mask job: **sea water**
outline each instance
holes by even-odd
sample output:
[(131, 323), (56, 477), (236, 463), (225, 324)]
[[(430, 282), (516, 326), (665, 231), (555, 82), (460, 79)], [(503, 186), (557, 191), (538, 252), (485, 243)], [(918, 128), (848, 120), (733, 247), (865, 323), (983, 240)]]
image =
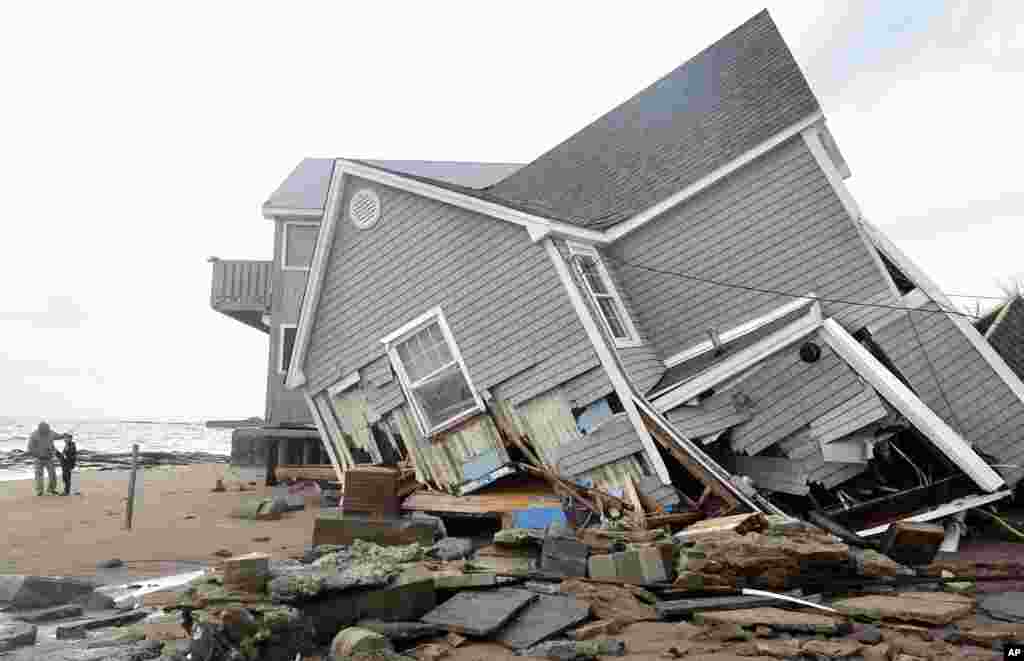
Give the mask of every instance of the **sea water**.
[[(56, 433), (72, 433), (78, 450), (108, 453), (117, 452), (131, 452), (133, 444), (138, 443), (141, 451), (174, 452), (182, 453), (195, 452), (230, 455), (232, 429), (207, 429), (203, 421), (133, 420), (69, 420), (53, 419), (47, 421)], [(6, 453), (12, 450), (26, 450), (29, 436), (36, 428), (40, 420), (34, 418), (0, 417), (0, 452)], [(31, 469), (0, 470), (0, 479), (19, 479), (31, 474)], [(59, 441), (55, 444), (58, 450), (63, 448), (63, 441)]]

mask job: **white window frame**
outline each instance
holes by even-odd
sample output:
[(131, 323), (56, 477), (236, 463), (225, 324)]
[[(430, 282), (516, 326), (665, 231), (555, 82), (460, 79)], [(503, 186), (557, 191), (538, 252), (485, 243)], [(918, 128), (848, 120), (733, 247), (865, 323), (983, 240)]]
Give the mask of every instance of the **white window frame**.
[[(577, 260), (573, 259), (574, 270), (582, 281), (591, 302), (602, 322), (605, 329), (617, 348), (640, 347), (643, 343), (619, 292), (608, 272), (599, 253), (593, 246), (571, 242), (567, 242), (568, 251), (571, 257), (582, 255), (593, 259), (608, 290), (607, 294), (595, 294), (591, 288)], [(612, 300), (627, 334), (628, 338), (616, 338), (604, 313), (597, 301), (597, 296), (606, 296)]]
[(277, 359), (277, 368), (278, 374), (285, 375), (287, 371), (284, 366), (284, 352), (286, 329), (296, 329), (296, 334), (293, 340), (292, 352), (294, 352), (297, 341), (297, 324), (291, 323), (285, 323), (278, 326)]
[[(463, 358), (441, 307), (435, 307), (382, 338), (380, 342), (385, 345), (387, 353), (401, 384), (421, 432), (426, 436), (434, 434), (449, 428), (484, 410), (484, 405), (479, 392), (473, 383)], [(447, 344), (454, 361), (459, 367), (474, 400), (474, 406), (432, 427), (426, 414), (421, 408), (412, 389), (425, 378), (414, 384), (409, 379), (397, 350), (397, 345), (433, 323), (437, 323)]]
[[(282, 238), (281, 267), (283, 271), (297, 271), (308, 272), (312, 266), (312, 257), (311, 257), (310, 265), (304, 266), (287, 265), (288, 246), (288, 230), (289, 226), (306, 226), (319, 227), (320, 223), (305, 221), (284, 221), (282, 224)], [(314, 239), (314, 247), (316, 242)]]

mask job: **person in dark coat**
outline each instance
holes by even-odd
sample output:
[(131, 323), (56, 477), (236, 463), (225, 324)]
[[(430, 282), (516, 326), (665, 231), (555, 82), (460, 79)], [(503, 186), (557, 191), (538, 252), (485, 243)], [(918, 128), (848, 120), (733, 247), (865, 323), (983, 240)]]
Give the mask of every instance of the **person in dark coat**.
[(65, 444), (63, 451), (57, 451), (56, 454), (60, 462), (62, 471), (62, 478), (64, 486), (64, 496), (70, 495), (71, 481), (72, 472), (77, 462), (77, 448), (71, 435), (66, 435)]

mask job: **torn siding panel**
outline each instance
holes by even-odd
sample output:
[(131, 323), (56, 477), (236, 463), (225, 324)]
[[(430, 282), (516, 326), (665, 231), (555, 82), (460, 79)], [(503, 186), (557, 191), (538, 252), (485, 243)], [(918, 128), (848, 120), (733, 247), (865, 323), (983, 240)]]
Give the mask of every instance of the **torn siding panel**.
[(558, 469), (564, 475), (575, 476), (634, 454), (645, 452), (642, 443), (627, 415), (620, 413), (605, 421), (590, 433), (571, 443), (564, 444), (558, 448)]
[[(661, 217), (617, 241), (607, 250), (613, 258), (664, 271), (778, 290), (815, 293), (823, 297), (896, 303), (887, 281), (832, 188), (801, 139), (794, 139), (756, 160)], [(619, 265), (619, 273), (654, 345), (661, 356), (671, 356), (706, 339), (708, 328), (730, 328), (790, 301), (784, 297), (739, 290)], [(856, 329), (884, 313), (876, 308), (825, 303), (823, 312)]]
[(810, 430), (812, 437), (823, 443), (828, 443), (845, 436), (886, 417), (888, 412), (882, 400), (870, 386), (864, 385), (863, 391), (810, 423)]
[(358, 448), (369, 455), (372, 460), (379, 461), (380, 457), (370, 427), (370, 418), (371, 414), (365, 394), (361, 388), (355, 387), (328, 398), (349, 449)]
[[(590, 362), (591, 355), (582, 353), (573, 355), (555, 355), (497, 384), (500, 388), (504, 398), (516, 405), (549, 391), (557, 387), (563, 387), (588, 389), (601, 387), (603, 368), (586, 369)], [(603, 381), (609, 384), (610, 390), (610, 382), (605, 375)], [(582, 381), (576, 382), (582, 376)]]
[[(521, 434), (526, 436), (540, 455), (540, 459), (551, 467), (557, 463), (559, 447), (564, 444), (573, 442), (581, 437), (576, 427), (575, 420), (564, 394), (560, 388), (556, 388), (515, 407), (513, 418)], [(496, 398), (500, 401), (505, 400), (503, 391), (500, 386), (496, 391)]]
[(788, 459), (783, 458), (756, 456), (752, 457), (736, 456), (731, 458), (734, 474), (749, 476), (757, 488), (775, 492), (779, 492), (802, 496), (808, 494), (807, 476), (803, 471), (799, 470), (796, 464)]
[(750, 420), (753, 414), (749, 408), (737, 407), (736, 391), (726, 391), (714, 395), (706, 399), (696, 406), (684, 405), (666, 412), (666, 416), (673, 425), (677, 432), (691, 439), (717, 433)]
[(820, 343), (821, 352), (819, 360), (813, 363), (807, 363), (801, 360), (797, 346), (787, 348), (765, 361), (762, 369), (739, 387), (753, 402), (755, 412), (751, 420), (736, 427), (732, 434), (732, 446), (736, 452), (752, 455), (758, 453), (830, 411), (861, 392), (863, 386), (856, 374), (824, 343)]
[(614, 494), (622, 494), (627, 481), (631, 479), (635, 482), (642, 480), (646, 475), (639, 455), (631, 455), (594, 468), (575, 476), (576, 480), (585, 484), (589, 482), (592, 486), (607, 493)]
[(433, 307), (441, 306), (475, 387), (488, 388), (558, 355), (560, 365), (571, 366), (560, 378), (564, 381), (598, 366), (598, 361), (543, 247), (532, 244), (521, 227), (354, 177), (346, 185), (340, 208), (345, 210), (353, 192), (370, 187), (381, 198), (382, 218), (369, 230), (358, 230), (346, 217), (338, 219), (306, 360), (306, 372), (311, 390), (322, 388), (336, 375), (366, 366), (380, 356), (380, 339)]
[[(1024, 464), (1024, 405), (979, 353), (952, 320), (941, 314), (916, 314), (912, 323), (906, 316), (878, 330), (873, 334), (874, 341), (907, 380), (917, 395), (948, 424), (976, 446), (977, 450), (995, 457), (1001, 464)], [(1001, 471), (1009, 482), (1020, 477), (1020, 472)], [(938, 376), (938, 383), (932, 372), (932, 368)], [(951, 413), (947, 400), (954, 407)], [(918, 346), (918, 334), (922, 342)]]

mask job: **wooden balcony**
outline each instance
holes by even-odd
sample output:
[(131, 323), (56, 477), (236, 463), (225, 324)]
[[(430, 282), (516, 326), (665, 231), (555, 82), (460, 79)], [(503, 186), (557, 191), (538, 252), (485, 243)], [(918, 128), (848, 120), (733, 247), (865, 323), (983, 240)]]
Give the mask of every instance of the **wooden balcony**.
[(240, 260), (222, 260), (218, 258), (209, 258), (213, 265), (210, 307), (217, 311), (264, 332), (269, 332), (269, 327), (264, 321), (264, 315), (270, 314), (271, 304), (272, 261)]

